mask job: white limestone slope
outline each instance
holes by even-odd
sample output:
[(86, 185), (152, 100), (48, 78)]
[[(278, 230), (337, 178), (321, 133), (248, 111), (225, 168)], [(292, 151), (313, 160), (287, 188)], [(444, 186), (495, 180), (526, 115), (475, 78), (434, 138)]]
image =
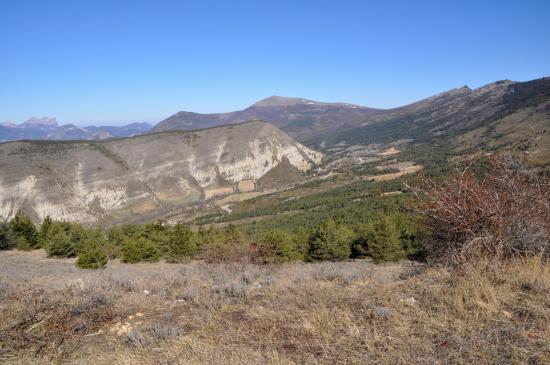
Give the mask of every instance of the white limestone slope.
[(20, 208), (27, 212), (38, 222), (48, 215), (55, 219), (85, 222), (94, 222), (102, 220), (124, 222), (147, 217), (159, 216), (171, 209), (214, 196), (216, 191), (226, 194), (236, 189), (240, 181), (259, 180), (270, 170), (285, 160), (300, 171), (306, 171), (321, 161), (323, 155), (300, 144), (269, 123), (256, 121), (241, 124), (189, 132), (173, 132), (154, 134), (99, 143), (94, 142), (52, 143), (15, 142), (0, 145), (0, 217), (11, 219)]

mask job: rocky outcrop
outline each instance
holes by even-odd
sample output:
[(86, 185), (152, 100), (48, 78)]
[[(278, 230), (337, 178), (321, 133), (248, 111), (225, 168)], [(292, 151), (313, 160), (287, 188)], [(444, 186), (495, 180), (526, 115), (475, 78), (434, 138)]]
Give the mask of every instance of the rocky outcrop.
[(109, 223), (139, 221), (160, 217), (164, 214), (191, 204), (197, 204), (213, 196), (215, 191), (226, 194), (243, 186), (249, 187), (276, 166), (287, 164), (301, 171), (306, 171), (321, 161), (322, 155), (298, 143), (272, 125), (264, 122), (254, 121), (240, 124), (188, 132), (177, 131), (153, 134), (102, 142), (81, 141), (67, 142), (26, 141), (0, 144), (0, 216), (10, 218), (20, 209), (26, 211), (36, 222), (47, 216), (57, 219), (74, 221)]

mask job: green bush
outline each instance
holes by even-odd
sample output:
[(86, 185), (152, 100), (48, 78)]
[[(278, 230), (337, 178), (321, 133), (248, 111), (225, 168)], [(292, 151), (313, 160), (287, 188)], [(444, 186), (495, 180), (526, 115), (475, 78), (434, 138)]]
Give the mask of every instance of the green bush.
[(192, 257), (196, 253), (197, 247), (197, 239), (194, 233), (188, 226), (181, 224), (177, 224), (169, 234), (168, 245), (168, 260), (171, 262), (179, 262)]
[(76, 264), (77, 267), (85, 269), (96, 269), (104, 267), (107, 263), (108, 259), (107, 255), (101, 247), (97, 245), (90, 245), (85, 247), (79, 255)]
[(40, 227), (40, 229), (38, 235), (38, 247), (44, 248), (47, 247), (48, 243), (48, 236), (54, 224), (53, 220), (48, 216), (46, 216), (43, 221)]
[(48, 256), (53, 257), (72, 257), (76, 256), (75, 244), (71, 240), (70, 234), (63, 230), (59, 230), (51, 233), (48, 237), (48, 241), (49, 243), (46, 249)]
[(74, 226), (70, 228), (71, 240), (75, 245), (75, 251), (77, 255), (90, 247), (96, 246), (101, 247), (104, 251), (108, 244), (106, 239), (105, 232), (100, 229), (87, 229), (77, 225), (76, 232), (72, 230)]
[(351, 254), (351, 242), (353, 238), (353, 232), (345, 225), (338, 224), (330, 219), (323, 222), (309, 239), (309, 245), (307, 255), (307, 259), (310, 261), (319, 261), (328, 260), (335, 261), (348, 259)]
[(135, 240), (130, 239), (126, 241), (122, 249), (122, 261), (126, 263), (136, 263), (142, 261), (150, 262), (154, 262), (159, 260), (161, 256), (161, 252), (159, 248), (152, 242), (145, 238), (142, 237)]
[(10, 249), (14, 247), (16, 243), (12, 233), (10, 224), (4, 220), (0, 220), (0, 250), (5, 250)]
[(261, 241), (262, 245), (269, 255), (268, 260), (274, 260), (278, 262), (286, 262), (290, 261), (303, 260), (303, 255), (299, 250), (291, 234), (281, 229), (272, 229), (265, 233)]
[(108, 232), (107, 237), (108, 242), (106, 248), (106, 252), (110, 260), (111, 259), (121, 257), (122, 253), (121, 250), (127, 240), (131, 239), (135, 239), (141, 236), (141, 231), (138, 232), (136, 225), (125, 225), (121, 226), (117, 226), (110, 228)]
[(361, 224), (355, 227), (356, 234), (354, 235), (356, 236), (352, 244), (352, 258), (363, 258), (369, 255), (369, 244), (370, 228), (368, 224)]
[(169, 248), (169, 242), (171, 238), (171, 234), (172, 230), (167, 226), (162, 223), (162, 221), (157, 221), (145, 225), (143, 234), (142, 235), (149, 240), (155, 243), (155, 244), (160, 250), (164, 254), (168, 254)]
[(28, 244), (30, 248), (38, 248), (38, 233), (34, 225), (28, 216), (21, 212), (17, 212), (14, 218), (10, 221), (11, 229), (16, 239), (20, 237), (24, 238)]
[(18, 236), (15, 240), (15, 247), (19, 250), (24, 251), (28, 251), (32, 249), (32, 248), (25, 236)]
[(375, 262), (388, 261), (398, 261), (405, 257), (405, 252), (394, 222), (388, 217), (381, 217), (374, 221), (370, 226), (366, 233), (366, 239), (368, 243), (368, 252)]
[(419, 217), (407, 216), (401, 214), (394, 217), (395, 225), (398, 232), (402, 247), (405, 252), (405, 254), (408, 258), (420, 260), (425, 259), (426, 254), (425, 243), (430, 235), (430, 234), (423, 226), (419, 220)]

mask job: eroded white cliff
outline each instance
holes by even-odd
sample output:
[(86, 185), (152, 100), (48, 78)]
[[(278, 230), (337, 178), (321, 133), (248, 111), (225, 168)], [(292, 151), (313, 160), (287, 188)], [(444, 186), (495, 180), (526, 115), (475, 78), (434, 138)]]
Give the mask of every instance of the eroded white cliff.
[(321, 161), (323, 155), (296, 142), (276, 128), (262, 121), (185, 133), (178, 132), (125, 139), (96, 144), (79, 143), (59, 145), (34, 144), (29, 142), (0, 145), (0, 216), (10, 219), (20, 209), (27, 211), (38, 221), (50, 215), (53, 219), (86, 222), (92, 222), (104, 219), (122, 221), (127, 221), (139, 216), (154, 216), (167, 210), (213, 196), (216, 192), (225, 194), (238, 190), (238, 182), (251, 181), (250, 185), (286, 159), (293, 166), (301, 171), (306, 171)]

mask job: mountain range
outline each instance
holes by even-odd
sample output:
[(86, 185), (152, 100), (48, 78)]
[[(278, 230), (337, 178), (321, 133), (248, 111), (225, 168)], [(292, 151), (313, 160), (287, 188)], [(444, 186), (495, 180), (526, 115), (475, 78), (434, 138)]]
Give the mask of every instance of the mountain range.
[(519, 148), (543, 161), (550, 158), (550, 77), (523, 82), (516, 82), (508, 80), (499, 81), (474, 89), (465, 86), (447, 91), (405, 106), (389, 109), (378, 109), (343, 103), (325, 103), (304, 99), (275, 96), (262, 100), (241, 111), (213, 114), (201, 114), (189, 112), (178, 112), (155, 126), (151, 131), (186, 130), (229, 124), (251, 119), (261, 119), (271, 122), (292, 137), (311, 147), (320, 147), (334, 145), (342, 142), (350, 144), (364, 144), (397, 141), (401, 139), (420, 141), (446, 141), (451, 145), (458, 148), (498, 147)]
[(134, 123), (124, 126), (100, 126), (102, 127), (91, 126), (82, 128), (71, 124), (60, 125), (55, 118), (38, 118), (34, 117), (18, 125), (11, 123), (6, 123), (0, 124), (0, 142), (19, 140), (99, 140), (120, 137), (127, 137), (146, 133), (152, 127), (147, 123)]
[[(278, 189), (303, 179), (305, 172), (320, 164), (324, 154), (329, 158), (319, 171), (326, 171), (336, 162), (358, 153), (379, 156), (379, 152), (391, 146), (399, 155), (399, 159), (424, 166), (444, 166), (453, 158), (506, 149), (523, 153), (537, 165), (550, 165), (550, 77), (525, 82), (499, 81), (475, 89), (460, 87), (399, 108), (377, 109), (342, 103), (326, 103), (303, 99), (274, 96), (263, 100), (242, 111), (214, 114), (180, 112), (161, 122), (150, 131), (148, 124), (135, 124), (124, 127), (93, 127), (81, 128), (71, 125), (59, 126), (54, 118), (33, 118), (18, 126), (2, 125), (0, 132), (8, 130), (15, 139), (34, 137), (47, 140), (0, 143), (0, 217), (12, 217), (20, 208), (38, 222), (48, 215), (55, 219), (106, 224), (145, 221), (179, 214), (191, 207), (207, 205), (229, 195)], [(346, 171), (361, 167), (362, 162), (353, 162)], [(71, 141), (50, 141), (46, 139), (71, 139)]]
[(322, 148), (340, 143), (363, 144), (388, 142), (402, 139), (420, 141), (426, 140), (446, 142), (458, 148), (477, 148), (481, 146), (497, 147), (503, 145), (514, 148), (521, 148), (543, 160), (550, 157), (550, 138), (548, 134), (550, 115), (550, 77), (523, 82), (506, 80), (494, 82), (475, 89), (464, 86), (444, 92), (405, 106), (389, 109), (378, 109), (346, 103), (333, 103), (314, 101), (309, 99), (274, 96), (264, 99), (243, 110), (225, 113), (205, 114), (181, 111), (160, 122), (152, 128), (146, 123), (135, 123), (122, 127), (88, 127), (80, 128), (71, 124), (59, 126), (56, 120), (51, 118), (33, 118), (18, 126), (11, 124), (0, 125), (0, 141), (29, 139), (66, 140), (98, 140), (174, 130), (194, 130), (254, 120), (263, 120), (271, 123), (298, 141), (314, 148)]

